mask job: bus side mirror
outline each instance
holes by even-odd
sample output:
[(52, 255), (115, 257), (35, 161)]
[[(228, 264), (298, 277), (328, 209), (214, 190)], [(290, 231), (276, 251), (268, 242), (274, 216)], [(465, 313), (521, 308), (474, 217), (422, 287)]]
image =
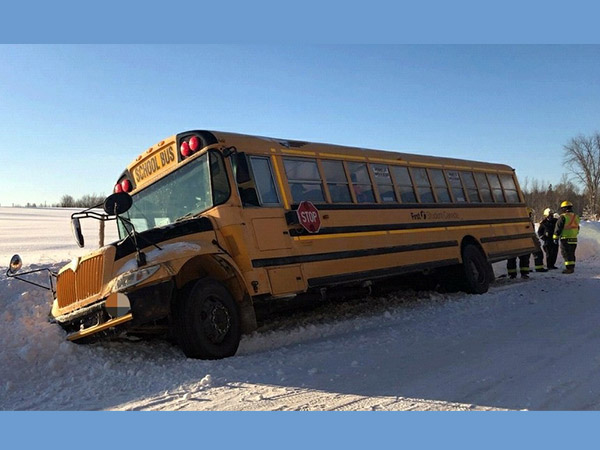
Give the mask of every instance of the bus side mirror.
[(82, 233), (81, 226), (79, 218), (72, 218), (71, 221), (71, 226), (74, 238), (75, 238), (76, 242), (80, 248), (84, 247), (84, 238)]
[(248, 165), (247, 159), (244, 153), (234, 153), (232, 156), (234, 163), (235, 168), (236, 182), (239, 184), (243, 184), (251, 181), (250, 171)]
[(8, 270), (10, 274), (13, 274), (17, 272), (21, 269), (22, 265), (22, 261), (19, 255), (15, 254), (11, 259), (9, 264), (9, 268)]
[(237, 149), (234, 145), (223, 150), (223, 155), (226, 159), (227, 158), (237, 153)]
[(103, 207), (105, 212), (109, 215), (117, 215), (117, 216), (126, 212), (131, 208), (133, 202), (131, 197), (128, 193), (124, 192), (115, 193), (106, 198)]

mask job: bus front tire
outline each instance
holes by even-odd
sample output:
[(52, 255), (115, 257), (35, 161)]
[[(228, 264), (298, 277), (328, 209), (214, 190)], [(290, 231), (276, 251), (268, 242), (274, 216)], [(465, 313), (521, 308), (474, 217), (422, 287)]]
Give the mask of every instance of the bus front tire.
[(214, 280), (206, 278), (186, 286), (181, 293), (179, 301), (175, 308), (174, 315), (175, 334), (177, 338), (177, 343), (187, 357), (199, 359), (220, 359), (235, 355), (238, 348), (241, 336), (240, 316), (237, 304), (227, 289), (220, 283)]
[(488, 291), (493, 272), (490, 265), (482, 251), (474, 245), (467, 245), (462, 251), (464, 278), (465, 288), (466, 292), (474, 294), (482, 294)]

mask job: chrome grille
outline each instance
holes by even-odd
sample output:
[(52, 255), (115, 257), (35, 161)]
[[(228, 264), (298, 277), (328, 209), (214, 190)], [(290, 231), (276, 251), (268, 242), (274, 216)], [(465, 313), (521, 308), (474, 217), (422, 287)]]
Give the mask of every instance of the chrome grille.
[(62, 308), (76, 302), (75, 281), (75, 273), (70, 269), (63, 272), (58, 276), (57, 283), (57, 294), (58, 306)]
[(69, 269), (63, 272), (58, 276), (57, 283), (57, 298), (59, 307), (63, 308), (77, 302), (85, 299), (100, 292), (102, 285), (103, 263), (103, 255), (99, 255), (83, 261), (77, 267), (76, 273)]

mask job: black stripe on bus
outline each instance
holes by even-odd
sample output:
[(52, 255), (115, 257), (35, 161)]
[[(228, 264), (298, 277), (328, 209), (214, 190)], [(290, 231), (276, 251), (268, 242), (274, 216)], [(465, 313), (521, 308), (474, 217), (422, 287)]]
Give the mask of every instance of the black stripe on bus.
[[(319, 211), (334, 210), (358, 210), (381, 209), (412, 209), (416, 210), (427, 209), (447, 209), (480, 208), (505, 208), (526, 207), (526, 203), (405, 203), (366, 203), (356, 204), (340, 203), (336, 204), (322, 203), (314, 203), (314, 205)], [(296, 210), (300, 204), (292, 204), (290, 209)]]
[(453, 247), (458, 246), (458, 241), (446, 241), (430, 243), (397, 246), (344, 251), (293, 256), (259, 259), (253, 260), (252, 264), (254, 268), (278, 266), (341, 259), (370, 256), (413, 251)]
[(408, 265), (404, 266), (358, 272), (314, 278), (308, 279), (308, 286), (311, 288), (321, 287), (373, 279), (382, 278), (400, 275), (434, 269), (441, 267), (459, 264), (459, 259), (447, 259), (433, 262)]
[(481, 242), (484, 243), (496, 242), (512, 240), (516, 240), (528, 238), (536, 238), (534, 233), (525, 233), (523, 234), (511, 235), (505, 236), (485, 237), (480, 239)]
[(490, 253), (488, 256), (488, 262), (492, 263), (504, 260), (511, 258), (515, 258), (523, 255), (527, 255), (536, 251), (536, 248), (532, 246), (532, 247), (525, 249), (514, 250), (509, 252), (504, 252)]
[[(487, 219), (439, 222), (427, 222), (413, 223), (391, 224), (364, 225), (360, 226), (351, 226), (329, 227), (321, 228), (317, 235), (362, 232), (380, 231), (403, 230), (432, 228), (443, 227), (482, 225), (505, 223), (515, 223), (528, 221), (530, 219), (525, 218), (495, 219)], [(291, 229), (289, 232), (290, 236), (297, 236), (310, 235), (302, 228), (300, 229)]]
[[(212, 222), (207, 217), (200, 217), (173, 223), (165, 227), (159, 228), (154, 228), (140, 233), (136, 235), (138, 245), (142, 248), (145, 248), (162, 242), (192, 234), (213, 230)], [(116, 247), (115, 261), (136, 252), (132, 238), (128, 237), (123, 240), (114, 244)]]

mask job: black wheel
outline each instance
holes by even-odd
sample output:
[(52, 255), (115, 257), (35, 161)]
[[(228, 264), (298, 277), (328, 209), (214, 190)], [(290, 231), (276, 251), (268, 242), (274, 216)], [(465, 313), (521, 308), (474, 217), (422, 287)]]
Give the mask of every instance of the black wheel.
[(462, 253), (465, 289), (468, 293), (478, 294), (482, 294), (488, 291), (490, 282), (493, 278), (493, 272), (491, 266), (482, 251), (474, 245), (470, 245), (465, 246)]
[(237, 304), (227, 289), (217, 281), (210, 279), (201, 279), (183, 289), (174, 311), (174, 331), (178, 344), (187, 357), (203, 359), (219, 359), (235, 355), (239, 345), (241, 333), (239, 310)]

